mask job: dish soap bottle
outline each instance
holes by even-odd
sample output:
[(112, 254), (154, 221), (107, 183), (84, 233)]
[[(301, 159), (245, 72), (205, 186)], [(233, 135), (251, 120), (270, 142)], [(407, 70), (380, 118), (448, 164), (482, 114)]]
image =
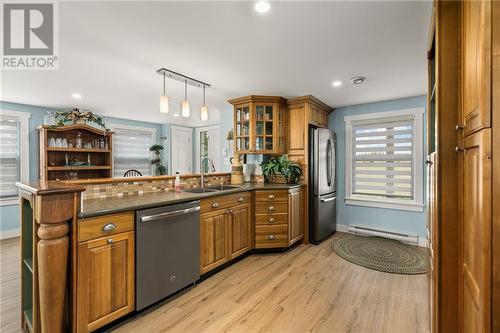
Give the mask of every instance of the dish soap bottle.
[(176, 178), (175, 176), (174, 186), (175, 192), (181, 192), (181, 182), (179, 172), (176, 172)]

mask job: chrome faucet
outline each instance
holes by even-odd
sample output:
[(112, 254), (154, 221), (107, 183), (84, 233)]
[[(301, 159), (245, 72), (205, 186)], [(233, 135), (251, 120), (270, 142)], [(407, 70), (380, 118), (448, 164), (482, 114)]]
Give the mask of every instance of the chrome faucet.
[(200, 188), (204, 188), (205, 182), (203, 168), (203, 163), (206, 161), (204, 160), (208, 160), (209, 164), (209, 169), (210, 167), (211, 172), (216, 172), (215, 167), (212, 159), (208, 157), (205, 157), (201, 159), (200, 164), (201, 182)]

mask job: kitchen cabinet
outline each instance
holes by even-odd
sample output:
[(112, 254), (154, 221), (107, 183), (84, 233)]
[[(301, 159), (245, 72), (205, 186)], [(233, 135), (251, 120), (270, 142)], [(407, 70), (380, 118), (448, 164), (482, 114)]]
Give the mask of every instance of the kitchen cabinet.
[(134, 310), (134, 232), (131, 231), (78, 243), (77, 310), (77, 332), (91, 332)]
[(77, 252), (76, 301), (76, 332), (91, 332), (133, 311), (135, 307), (135, 266), (134, 262), (135, 250), (134, 221), (134, 212), (126, 212), (78, 220), (77, 236), (78, 240), (76, 247)]
[(252, 95), (229, 100), (228, 102), (233, 105), (234, 115), (234, 132), (235, 154), (281, 154), (285, 152), (285, 137), (286, 131), (285, 106), (283, 97), (271, 96), (258, 96)]
[(203, 274), (251, 250), (252, 246), (252, 215), (251, 193), (247, 192), (239, 193), (201, 200), (200, 235), (200, 273)]
[(463, 135), (467, 135), (480, 129), (490, 127), (491, 113), (491, 63), (492, 55), (491, 53), (492, 47), (491, 43), (492, 37), (491, 25), (492, 7), (491, 1), (483, 0), (476, 1), (466, 1), (462, 3), (462, 109), (461, 119), (463, 130)]
[(304, 195), (305, 191), (303, 187), (286, 190), (257, 190), (255, 194), (255, 248), (281, 248), (290, 246), (304, 237), (304, 222), (305, 218), (304, 213)]

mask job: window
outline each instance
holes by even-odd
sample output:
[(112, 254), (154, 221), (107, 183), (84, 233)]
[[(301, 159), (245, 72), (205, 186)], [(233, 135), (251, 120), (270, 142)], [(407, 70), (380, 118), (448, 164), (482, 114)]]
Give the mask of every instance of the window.
[(18, 191), (15, 185), (16, 181), (29, 181), (29, 157), (28, 144), (29, 140), (28, 125), (29, 113), (19, 112), (6, 110), (2, 110), (0, 114), (0, 204), (5, 205), (18, 204)]
[(112, 128), (114, 132), (113, 139), (113, 173), (114, 177), (123, 177), (126, 171), (133, 169), (138, 170), (144, 176), (148, 176), (152, 175), (151, 156), (149, 149), (155, 142), (156, 133), (156, 129), (119, 125), (113, 125)]
[(422, 123), (423, 109), (412, 109), (351, 116), (345, 116), (346, 128), (346, 204), (417, 211), (423, 211), (423, 127)]

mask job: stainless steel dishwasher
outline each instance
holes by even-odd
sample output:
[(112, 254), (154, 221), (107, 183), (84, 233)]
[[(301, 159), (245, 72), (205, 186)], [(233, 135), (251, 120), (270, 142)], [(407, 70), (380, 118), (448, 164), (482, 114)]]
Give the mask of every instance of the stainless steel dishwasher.
[(199, 278), (200, 260), (200, 241), (199, 237), (200, 204), (199, 200), (190, 202), (137, 211), (136, 216), (136, 309), (140, 310), (168, 296), (193, 283)]

